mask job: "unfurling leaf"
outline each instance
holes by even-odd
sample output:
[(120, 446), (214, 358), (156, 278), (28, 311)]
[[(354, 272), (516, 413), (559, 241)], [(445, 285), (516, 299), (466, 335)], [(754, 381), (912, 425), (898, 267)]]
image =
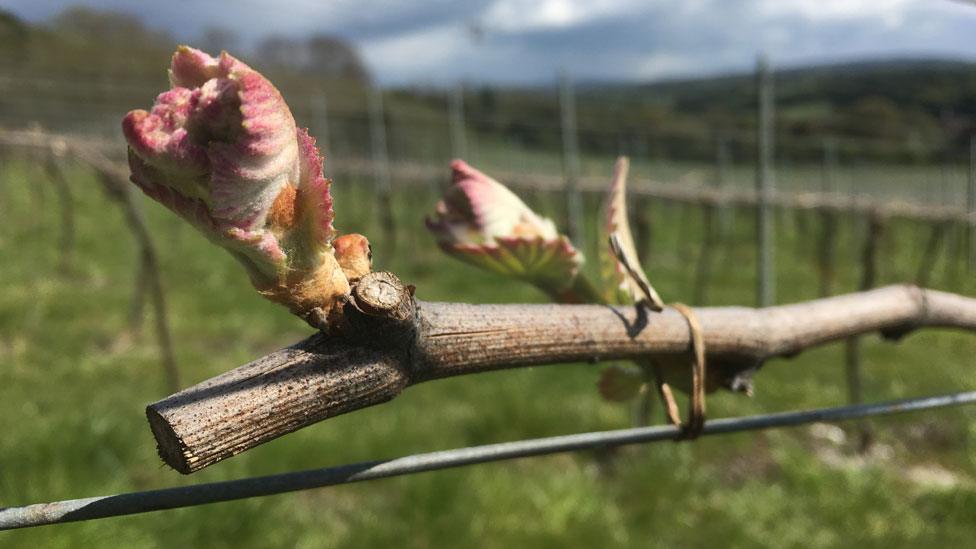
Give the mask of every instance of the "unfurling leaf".
[(317, 307), (329, 311), (337, 297), (349, 292), (350, 273), (369, 267), (356, 259), (364, 252), (362, 246), (346, 246), (348, 257), (336, 253), (330, 181), (323, 176), (323, 160), (307, 130), (299, 129), (281, 94), (265, 77), (225, 52), (217, 58), (182, 45), (174, 54), (169, 72), (171, 89), (159, 95), (151, 111), (133, 110), (123, 119), (123, 131), (128, 143), (131, 180), (147, 194), (191, 223), (212, 241), (223, 247), (245, 266), (258, 292), (302, 315)]
[(601, 256), (601, 268), (607, 293), (606, 300), (611, 303), (637, 303), (642, 302), (655, 311), (663, 311), (663, 302), (645, 276), (641, 267), (627, 216), (626, 191), (626, 181), (630, 163), (626, 157), (619, 157), (615, 165), (613, 176), (604, 205), (605, 227), (605, 245), (604, 252)]
[(538, 215), (505, 186), (460, 160), (452, 162), (453, 182), (437, 205), (434, 215), (427, 218), (426, 224), (442, 249), (450, 255), (487, 270), (529, 282), (543, 290), (555, 300), (567, 302), (591, 301), (596, 295), (579, 273), (584, 258), (567, 237), (558, 233), (552, 220)]

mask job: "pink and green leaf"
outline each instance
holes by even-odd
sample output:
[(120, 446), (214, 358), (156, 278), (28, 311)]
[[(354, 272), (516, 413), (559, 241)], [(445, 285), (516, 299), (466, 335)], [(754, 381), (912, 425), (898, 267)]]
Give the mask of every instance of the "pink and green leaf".
[(578, 273), (581, 261), (581, 256), (564, 236), (551, 241), (542, 238), (508, 237), (497, 237), (493, 242), (481, 244), (441, 244), (442, 248), (448, 253), (473, 265), (498, 274), (526, 281), (544, 288), (562, 289), (567, 286)]
[(558, 295), (573, 286), (580, 273), (583, 257), (565, 236), (559, 235), (552, 220), (540, 216), (534, 212), (508, 188), (460, 160), (452, 162), (453, 182), (437, 205), (434, 216), (427, 218), (427, 226), (442, 248), (449, 254), (486, 270), (534, 284), (551, 295)]

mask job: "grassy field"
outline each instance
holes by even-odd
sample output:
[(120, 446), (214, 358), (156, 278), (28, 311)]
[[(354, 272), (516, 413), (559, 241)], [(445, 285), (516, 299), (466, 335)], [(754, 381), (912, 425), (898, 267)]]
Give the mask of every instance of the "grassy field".
[[(774, 177), (776, 189), (795, 192), (823, 190), (850, 195), (868, 195), (880, 200), (903, 200), (934, 205), (963, 205), (966, 199), (969, 165), (954, 163), (941, 165), (910, 163), (885, 165), (876, 162), (852, 163), (848, 161), (836, 163), (828, 176), (821, 164), (799, 163), (779, 152), (775, 160), (776, 165)], [(561, 174), (563, 169), (562, 157), (553, 151), (520, 149), (511, 142), (476, 140), (475, 136), (469, 136), (469, 160), (473, 165), (519, 173), (542, 174)], [(650, 155), (644, 150), (630, 156), (632, 177), (661, 182), (679, 182), (690, 185), (713, 185), (717, 176), (717, 166), (697, 162)], [(755, 182), (755, 168), (752, 154), (747, 157), (731, 158), (723, 168), (724, 184), (739, 189), (753, 189)], [(615, 155), (584, 153), (580, 157), (582, 175), (608, 177)], [(423, 139), (423, 134), (415, 128), (408, 128), (403, 139)], [(437, 157), (420, 157), (428, 162)]]
[[(481, 547), (862, 546), (970, 545), (976, 530), (976, 409), (953, 409), (874, 421), (878, 444), (866, 459), (853, 453), (852, 443), (829, 443), (839, 432), (804, 428), (708, 438), (692, 444), (662, 444), (607, 453), (585, 453), (536, 458), (174, 511), (1, 533), (0, 547), (242, 547), (477, 546)], [(599, 365), (559, 365), (465, 377), (415, 386), (391, 403), (327, 421), (282, 438), (187, 478), (161, 466), (142, 409), (167, 393), (148, 317), (142, 336), (127, 327), (136, 258), (120, 212), (83, 170), (72, 171), (78, 225), (75, 261), (69, 272), (59, 274), (58, 219), (55, 191), (31, 163), (4, 160), (0, 176), (0, 507), (289, 471), (461, 446), (629, 426), (629, 408), (601, 401), (595, 389)], [(256, 296), (233, 259), (148, 200), (145, 206), (161, 255), (179, 364), (185, 385), (197, 382), (303, 337), (310, 329), (279, 307)], [(480, 302), (542, 301), (535, 290), (499, 279), (442, 256), (422, 227), (435, 199), (422, 188), (397, 192), (398, 246), (373, 238), (377, 268), (394, 270), (416, 287), (420, 299)], [(868, 336), (864, 343), (867, 399), (876, 400), (972, 389), (976, 337), (932, 331), (914, 334), (896, 346)], [(772, 360), (757, 377), (755, 398), (718, 393), (709, 399), (710, 416), (719, 417), (844, 403), (842, 346), (831, 345), (788, 360)], [(694, 263), (702, 233), (697, 210), (656, 203), (652, 208), (654, 242), (646, 268), (667, 301), (691, 300)], [(709, 293), (711, 304), (753, 304), (752, 216), (739, 211), (722, 246)], [(812, 216), (803, 224), (784, 214), (777, 231), (780, 302), (814, 298), (817, 291)], [(881, 283), (913, 278), (927, 232), (910, 222), (890, 225), (881, 253)], [(336, 184), (337, 223), (341, 230), (373, 233), (367, 181), (352, 181)], [(863, 222), (845, 221), (839, 240), (839, 291), (854, 289)], [(974, 295), (976, 281), (943, 255), (933, 267), (932, 286)], [(556, 197), (534, 194), (529, 199), (544, 213), (559, 211)]]

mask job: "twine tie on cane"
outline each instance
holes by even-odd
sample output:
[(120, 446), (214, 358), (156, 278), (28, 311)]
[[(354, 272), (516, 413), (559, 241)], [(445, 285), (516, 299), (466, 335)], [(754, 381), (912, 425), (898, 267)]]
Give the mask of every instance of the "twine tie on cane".
[[(683, 316), (688, 324), (692, 355), (690, 405), (687, 422), (682, 425), (679, 409), (670, 385), (665, 380), (660, 365), (650, 358), (648, 362), (653, 368), (657, 390), (661, 397), (665, 412), (669, 422), (682, 428), (675, 440), (692, 440), (698, 437), (704, 428), (706, 407), (705, 402), (705, 377), (706, 373), (705, 346), (701, 326), (692, 308), (682, 303), (675, 303), (670, 306)], [(617, 234), (612, 233), (609, 240), (611, 250), (625, 270), (640, 290), (640, 294), (635, 296), (635, 306), (647, 308), (652, 311), (662, 311), (664, 307), (656, 293), (652, 291), (646, 275), (640, 265), (630, 257)]]

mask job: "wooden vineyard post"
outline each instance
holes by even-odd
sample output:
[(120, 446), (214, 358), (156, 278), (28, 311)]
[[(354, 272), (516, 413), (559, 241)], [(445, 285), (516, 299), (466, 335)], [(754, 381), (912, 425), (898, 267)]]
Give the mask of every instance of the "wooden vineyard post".
[(927, 284), (934, 269), (935, 263), (937, 262), (940, 249), (942, 248), (945, 237), (950, 225), (949, 221), (937, 221), (932, 223), (930, 230), (929, 236), (925, 243), (922, 255), (915, 278), (916, 283), (920, 285)]
[(463, 84), (459, 83), (449, 92), (448, 104), (449, 102), (449, 119), (452, 157), (456, 159), (466, 159), (468, 155), (467, 146), (467, 135), (464, 117), (464, 88)]
[(946, 259), (943, 270), (943, 274), (944, 286), (954, 288), (958, 286), (960, 275), (966, 272), (968, 262), (967, 245), (968, 236), (967, 231), (968, 227), (966, 221), (959, 223), (951, 223), (948, 235), (948, 240), (946, 244)]
[[(102, 171), (100, 175), (104, 187), (108, 195), (119, 203), (123, 210), (127, 224), (137, 243), (139, 254), (139, 265), (137, 272), (136, 292), (134, 296), (133, 311), (138, 310), (139, 317), (137, 326), (141, 328), (142, 301), (147, 294), (152, 304), (157, 342), (159, 346), (160, 356), (167, 385), (173, 390), (181, 386), (180, 375), (176, 360), (168, 314), (165, 293), (160, 272), (158, 255), (141, 209), (137, 206), (133, 192), (134, 187), (124, 180), (119, 181), (114, 175)], [(129, 322), (136, 320), (132, 311)]]
[(567, 214), (567, 232), (571, 240), (578, 245), (582, 245), (583, 213), (582, 198), (579, 188), (579, 181), (581, 170), (579, 155), (579, 149), (575, 97), (572, 80), (567, 72), (563, 71), (559, 75), (559, 102), (560, 106), (563, 160)]
[(327, 162), (334, 162), (336, 157), (333, 153), (331, 146), (327, 99), (324, 92), (321, 92), (313, 98), (313, 122), (315, 130), (314, 135), (316, 142)]
[(720, 134), (716, 140), (716, 160), (714, 176), (710, 185), (718, 192), (718, 199), (715, 204), (702, 204), (703, 236), (696, 267), (693, 292), (692, 303), (700, 306), (708, 302), (707, 291), (713, 261), (714, 249), (719, 240), (724, 240), (728, 238), (727, 229), (729, 218), (729, 207), (724, 203), (724, 194), (729, 151), (724, 137)]
[[(884, 220), (880, 213), (874, 212), (869, 215), (867, 230), (861, 256), (861, 276), (859, 287), (860, 291), (866, 291), (875, 286), (877, 278), (878, 262), (878, 250), (884, 228)], [(859, 335), (847, 339), (845, 343), (845, 374), (848, 390), (848, 399), (850, 404), (859, 404), (863, 402), (863, 377)], [(869, 447), (872, 436), (869, 426), (862, 423), (859, 427), (859, 451), (864, 452)]]
[[(838, 213), (830, 208), (823, 207), (818, 210), (818, 217), (820, 221), (820, 231), (817, 247), (817, 261), (819, 280), (819, 296), (824, 297), (832, 294), (834, 289), (837, 232), (838, 226)], [(820, 192), (822, 196), (833, 196), (837, 191), (835, 175), (837, 163), (836, 140), (832, 137), (826, 137), (823, 142), (823, 155), (821, 169), (821, 181)]]
[(698, 258), (695, 277), (693, 303), (697, 305), (703, 305), (707, 303), (707, 288), (711, 270), (713, 251), (717, 234), (717, 229), (715, 221), (716, 206), (706, 204), (702, 206), (703, 239)]
[(967, 265), (969, 273), (976, 273), (976, 133), (970, 137), (968, 176), (967, 181), (967, 211), (969, 215), (967, 227), (967, 254), (968, 258)]
[(58, 201), (60, 232), (59, 244), (60, 260), (59, 270), (63, 274), (68, 274), (72, 270), (76, 238), (74, 204), (71, 188), (65, 176), (61, 158), (55, 158), (55, 154), (50, 154), (43, 160), (44, 167), (49, 179), (55, 188)]
[[(716, 159), (714, 185), (719, 192), (724, 194), (727, 189), (729, 182), (729, 170), (732, 160), (728, 137), (719, 133), (716, 145)], [(733, 211), (729, 205), (723, 199), (718, 207), (718, 226), (722, 240), (725, 240), (733, 230)]]
[[(31, 204), (31, 210), (39, 212), (46, 210), (47, 196), (47, 185), (41, 184), (29, 184)], [(39, 166), (43, 166), (43, 158), (38, 157), (38, 151), (30, 150), (28, 155), (32, 164)], [(40, 228), (42, 221), (40, 216), (33, 216), (30, 222), (32, 228)]]
[(395, 221), (392, 202), (392, 192), (391, 175), (389, 165), (387, 139), (382, 90), (371, 86), (368, 90), (368, 100), (374, 183), (374, 189), (379, 207), (380, 223), (383, 235), (383, 254), (387, 257), (391, 257), (395, 254), (397, 233), (395, 229)]
[(678, 231), (674, 231), (675, 237), (674, 249), (677, 251), (677, 258), (681, 266), (690, 265), (695, 260), (694, 246), (689, 246), (686, 235), (691, 234), (693, 226), (695, 212), (701, 206), (685, 201), (673, 203), (672, 209), (677, 217), (677, 222), (674, 226), (678, 227)]
[(809, 239), (812, 211), (807, 208), (796, 208), (789, 210), (784, 207), (781, 211), (787, 212), (792, 214), (794, 231), (793, 237), (794, 255), (799, 259), (803, 257), (810, 252)]
[(821, 170), (821, 193), (826, 194), (836, 193), (836, 187), (835, 174), (838, 162), (837, 157), (837, 143), (835, 137), (826, 137), (823, 142), (823, 156)]
[[(448, 119), (451, 159), (463, 159), (468, 160), (468, 151), (467, 134), (464, 115), (464, 83), (458, 82), (447, 94)], [(431, 192), (431, 199), (435, 201), (444, 192), (447, 181), (441, 178), (430, 178), (429, 183), (429, 188)]]
[(828, 208), (822, 208), (818, 211), (820, 222), (820, 232), (817, 247), (817, 262), (819, 278), (819, 296), (824, 297), (831, 295), (834, 289), (836, 254), (836, 246), (838, 223), (838, 213)]
[(756, 207), (757, 217), (757, 302), (759, 306), (765, 307), (774, 305), (776, 292), (775, 283), (774, 231), (771, 201), (773, 189), (773, 180), (772, 167), (774, 143), (773, 138), (773, 82), (768, 60), (765, 56), (760, 56), (757, 65), (757, 88), (758, 96), (756, 190), (758, 202)]
[(181, 385), (168, 316), (166, 298), (159, 266), (159, 259), (151, 233), (146, 223), (142, 210), (138, 207), (134, 193), (135, 187), (129, 183), (126, 170), (118, 170), (105, 158), (95, 153), (72, 147), (71, 154), (94, 170), (107, 196), (121, 207), (129, 230), (136, 243), (139, 257), (139, 263), (132, 308), (130, 312), (130, 327), (136, 333), (141, 327), (143, 305), (142, 301), (148, 296), (153, 308), (155, 330), (160, 353), (160, 358), (167, 386), (172, 390), (178, 389)]

